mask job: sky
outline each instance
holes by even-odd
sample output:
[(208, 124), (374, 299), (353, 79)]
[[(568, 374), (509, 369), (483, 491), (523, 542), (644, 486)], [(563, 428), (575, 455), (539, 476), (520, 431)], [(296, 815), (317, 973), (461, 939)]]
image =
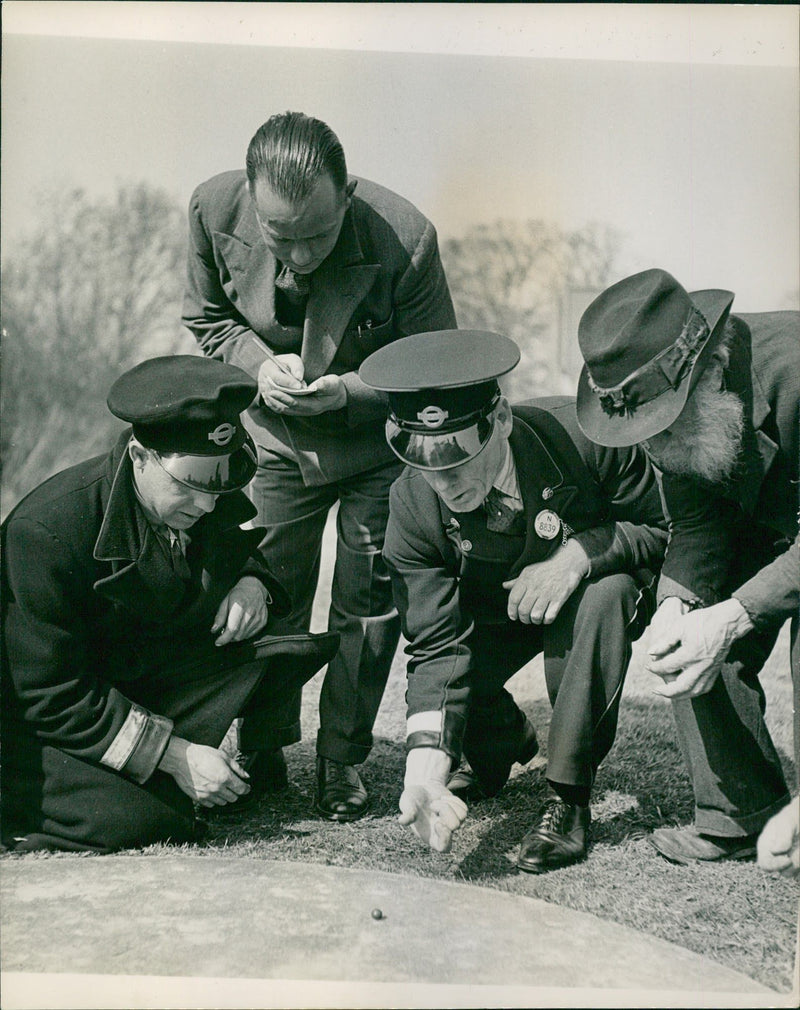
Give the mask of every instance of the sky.
[(473, 224), (504, 218), (548, 220), (569, 229), (596, 221), (613, 225), (623, 236), (619, 276), (655, 265), (670, 270), (687, 288), (722, 287), (734, 290), (739, 311), (797, 307), (800, 297), (798, 107), (798, 9), (795, 5), (503, 4), (57, 3), (10, 0), (3, 5), (2, 160), (3, 255), (12, 253), (15, 239), (30, 227), (41, 191), (67, 182), (101, 196), (123, 182), (145, 181), (163, 187), (185, 206), (195, 185), (216, 172), (243, 166), (246, 143), (271, 113), (296, 108), (328, 121), (343, 142), (351, 172), (379, 181), (412, 200), (433, 220), (442, 238), (458, 236)]

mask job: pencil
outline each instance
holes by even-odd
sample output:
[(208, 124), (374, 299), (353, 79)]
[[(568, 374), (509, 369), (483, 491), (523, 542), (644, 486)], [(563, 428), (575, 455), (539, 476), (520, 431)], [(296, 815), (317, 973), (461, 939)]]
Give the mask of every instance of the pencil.
[[(296, 378), (290, 370), (283, 364), (263, 341), (254, 336), (252, 339), (256, 341), (259, 347), (280, 370), (280, 371), (294, 379)], [(305, 380), (299, 380), (301, 383), (301, 388), (304, 388), (307, 384)], [(291, 392), (291, 390), (286, 391)]]

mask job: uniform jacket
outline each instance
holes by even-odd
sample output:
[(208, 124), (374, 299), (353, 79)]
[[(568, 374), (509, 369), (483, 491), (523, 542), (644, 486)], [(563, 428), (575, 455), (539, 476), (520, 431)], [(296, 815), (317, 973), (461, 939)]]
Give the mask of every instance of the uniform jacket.
[(233, 645), (216, 649), (209, 629), (220, 601), (243, 574), (257, 575), (266, 584), (273, 599), (269, 617), (285, 615), (289, 606), (288, 596), (268, 572), (256, 549), (262, 530), (240, 530), (239, 525), (253, 517), (255, 510), (242, 491), (220, 496), (215, 508), (188, 531), (191, 540), (186, 555), (193, 575), (188, 585), (174, 573), (161, 543), (136, 503), (125, 431), (109, 455), (94, 458), (58, 474), (28, 495), (3, 524), (3, 749), (13, 748), (20, 733), (30, 747), (30, 736), (84, 760), (111, 768), (137, 782), (147, 781), (160, 759), (173, 726), (170, 719), (140, 707), (126, 693), (126, 686), (143, 677), (168, 677), (170, 664), (179, 662), (188, 648), (237, 652)]
[(384, 548), (408, 645), (408, 680), (409, 746), (433, 746), (459, 757), (468, 704), (471, 663), (469, 640), (477, 625), (497, 624), (498, 650), (502, 650), (502, 627), (508, 620), (505, 608), (507, 592), (501, 584), (530, 564), (547, 559), (562, 542), (561, 536), (545, 540), (535, 532), (536, 517), (544, 508), (553, 512), (573, 531), (590, 558), (592, 579), (617, 572), (632, 572), (641, 588), (654, 583), (667, 536), (653, 470), (640, 448), (608, 449), (589, 442), (578, 427), (572, 398), (552, 397), (513, 407), (514, 423), (509, 440), (525, 509), (526, 533), (518, 538), (488, 532), (483, 509), (453, 515), (418, 472), (408, 467), (391, 488), (389, 523)]
[(190, 244), (183, 320), (207, 355), (220, 357), (255, 376), (266, 357), (261, 341), (275, 353), (298, 352), (303, 360), (308, 382), (326, 374), (341, 374), (347, 390), (347, 405), (341, 410), (307, 418), (279, 417), (256, 404), (250, 411), (249, 427), (258, 445), (299, 462), (306, 485), (329, 483), (394, 459), (383, 437), (386, 396), (363, 385), (357, 374), (359, 365), (372, 352), (388, 342), (415, 333), (456, 327), (455, 315), (439, 255), (435, 228), (410, 202), (376, 184), (360, 178), (334, 250), (313, 273), (303, 329), (279, 324), (275, 312), (276, 261), (262, 239), (244, 171), (231, 171), (215, 177), (200, 185), (192, 196), (189, 209)]
[(664, 474), (662, 481), (664, 507), (670, 521), (670, 540), (658, 592), (659, 601), (671, 595), (709, 605), (728, 597), (734, 589), (784, 550), (796, 537), (798, 505), (798, 463), (800, 459), (800, 313), (786, 311), (729, 317), (736, 334), (725, 378), (727, 388), (740, 394), (745, 406), (745, 428), (741, 463), (733, 479), (725, 486), (713, 486), (689, 477)]

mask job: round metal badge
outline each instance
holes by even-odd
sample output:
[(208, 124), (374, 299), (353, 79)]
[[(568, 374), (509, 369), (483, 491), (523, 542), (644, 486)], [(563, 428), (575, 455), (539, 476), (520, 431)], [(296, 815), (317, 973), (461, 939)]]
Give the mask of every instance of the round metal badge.
[(463, 539), (461, 542), (461, 548), (462, 552), (469, 553), (472, 549), (473, 545), (470, 539)]
[(554, 539), (561, 532), (561, 521), (558, 515), (550, 510), (546, 509), (539, 512), (535, 517), (534, 526), (535, 531), (539, 537), (548, 540)]

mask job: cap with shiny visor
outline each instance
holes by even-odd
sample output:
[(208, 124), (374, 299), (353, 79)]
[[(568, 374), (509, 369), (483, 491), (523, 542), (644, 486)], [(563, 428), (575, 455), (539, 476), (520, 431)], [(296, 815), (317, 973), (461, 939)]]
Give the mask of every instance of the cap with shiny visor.
[[(180, 483), (193, 489), (215, 494), (222, 494), (241, 489), (249, 483), (257, 470), (257, 455), (254, 442), (240, 422), (236, 427), (231, 439), (230, 451), (223, 454), (175, 453), (174, 450), (163, 451), (151, 443), (150, 433), (136, 425), (134, 432), (141, 444), (156, 451), (158, 464), (172, 477)], [(229, 429), (225, 422), (213, 429), (227, 438)]]
[(241, 489), (251, 480), (257, 469), (256, 447), (245, 428), (240, 415), (254, 401), (258, 385), (241, 369), (216, 360), (192, 355), (176, 355), (149, 359), (127, 372), (117, 380), (108, 395), (108, 407), (115, 415), (131, 423), (134, 437), (144, 446), (157, 452), (159, 465), (178, 482), (193, 489), (214, 494), (224, 494)]
[(512, 340), (496, 333), (474, 330), (443, 330), (417, 334), (398, 340), (377, 350), (362, 363), (358, 375), (366, 385), (388, 393), (389, 415), (386, 425), (386, 438), (393, 452), (404, 462), (419, 469), (440, 470), (453, 468), (477, 456), (489, 441), (494, 427), (493, 410), (501, 394), (497, 379), (514, 368), (520, 359), (519, 348)]

